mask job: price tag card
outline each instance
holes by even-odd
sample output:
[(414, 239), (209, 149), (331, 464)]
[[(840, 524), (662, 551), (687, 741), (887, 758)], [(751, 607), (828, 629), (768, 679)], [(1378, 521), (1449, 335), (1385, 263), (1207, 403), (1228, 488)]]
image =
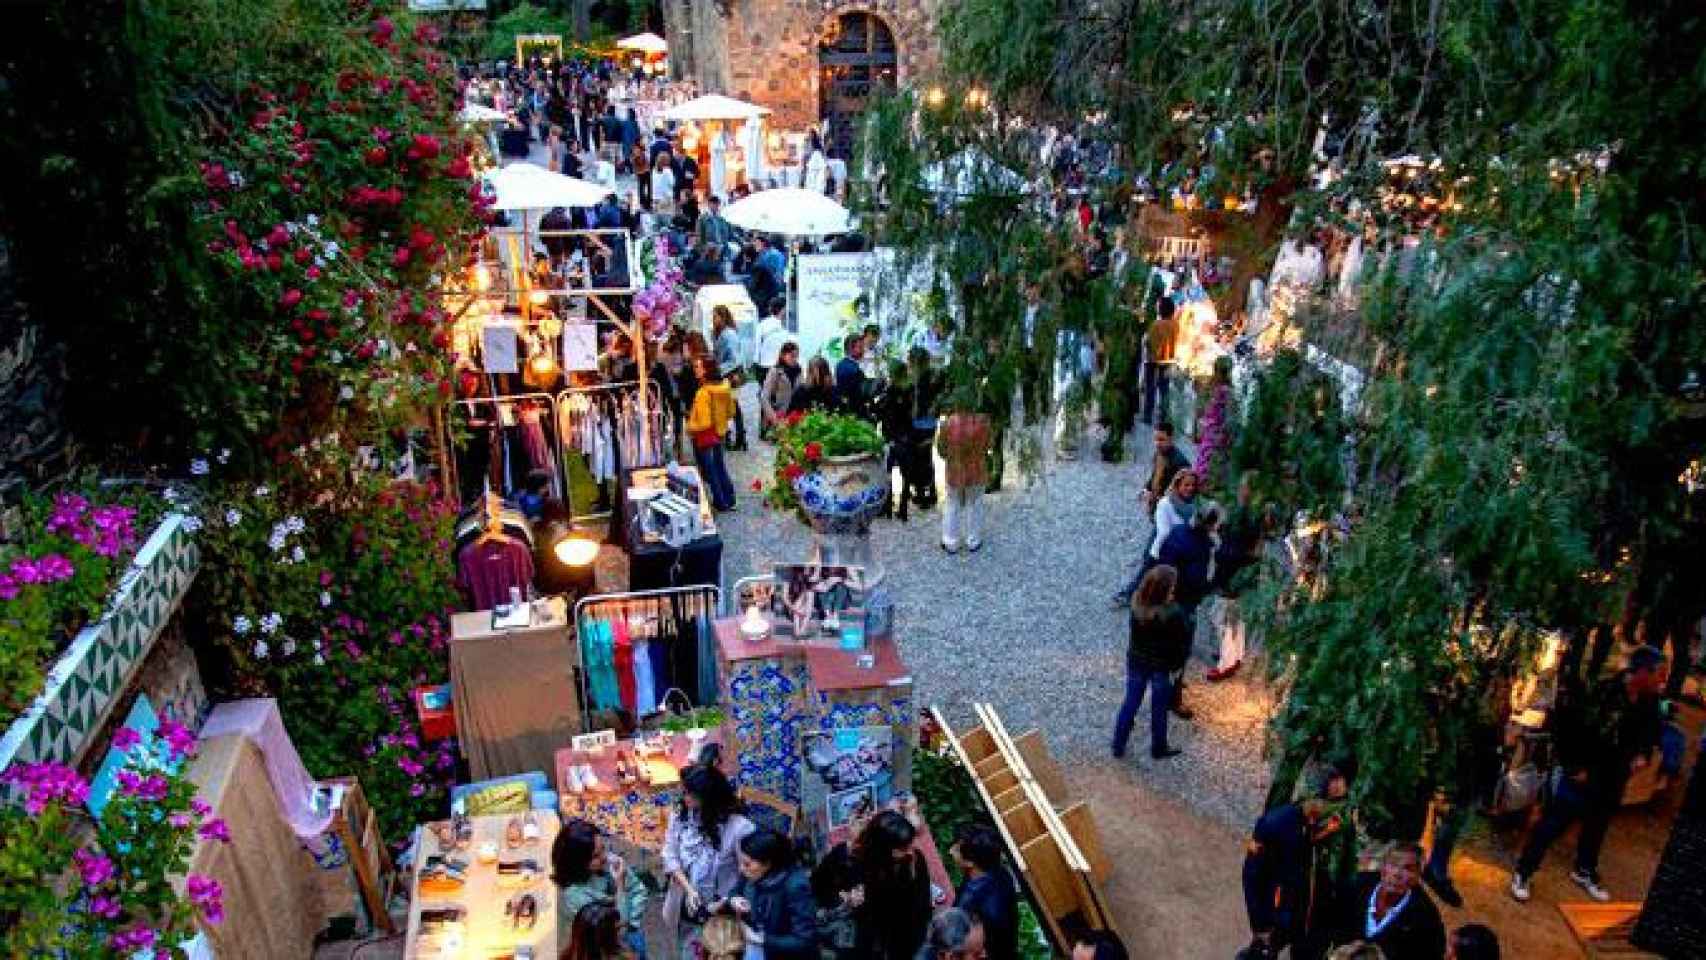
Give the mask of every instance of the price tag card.
[(616, 737), (614, 729), (606, 729), (587, 734), (574, 736), (572, 740), (572, 749), (583, 752), (599, 753), (606, 747), (615, 745)]

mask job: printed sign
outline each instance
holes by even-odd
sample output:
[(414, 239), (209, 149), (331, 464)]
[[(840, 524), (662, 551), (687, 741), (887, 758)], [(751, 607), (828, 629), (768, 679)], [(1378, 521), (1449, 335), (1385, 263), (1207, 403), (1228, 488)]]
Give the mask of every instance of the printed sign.
[(612, 746), (617, 742), (614, 730), (606, 729), (587, 734), (572, 737), (572, 749), (577, 751), (594, 753), (601, 752), (605, 747)]

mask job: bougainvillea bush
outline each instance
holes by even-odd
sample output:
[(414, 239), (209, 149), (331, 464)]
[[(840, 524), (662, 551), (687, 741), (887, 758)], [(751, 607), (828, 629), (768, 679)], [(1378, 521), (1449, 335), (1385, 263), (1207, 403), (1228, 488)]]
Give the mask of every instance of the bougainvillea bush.
[(52, 495), (26, 496), (23, 506), (23, 538), (0, 549), (0, 728), (9, 722), (41, 693), (46, 666), (82, 624), (100, 615), (114, 586), (139, 544), (141, 533), (158, 518), (158, 509), (143, 497), (131, 497), (135, 502), (97, 502), (80, 493), (67, 491)]
[(0, 773), (0, 783), (15, 793), (20, 802), (0, 806), (0, 957), (57, 956), (76, 959), (127, 956), (182, 957), (178, 945), (194, 936), (197, 919), (212, 926), (223, 921), (222, 889), (214, 878), (186, 872), (199, 841), (230, 842), (230, 832), (181, 773), (194, 753), (195, 737), (185, 728), (167, 719), (150, 737), (123, 727), (113, 737), (113, 747), (126, 755), (116, 774), (114, 790), (86, 843), (80, 840), (90, 786), (73, 769), (54, 763), (15, 765)]

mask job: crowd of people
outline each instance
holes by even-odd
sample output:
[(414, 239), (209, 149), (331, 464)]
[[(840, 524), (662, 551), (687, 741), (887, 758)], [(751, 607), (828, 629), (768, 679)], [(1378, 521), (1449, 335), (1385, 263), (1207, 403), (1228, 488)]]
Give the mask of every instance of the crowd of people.
[[(893, 803), (855, 823), (851, 840), (835, 845), (808, 867), (793, 840), (750, 819), (713, 751), (683, 774), (683, 801), (671, 811), (662, 855), (663, 877), (643, 877), (611, 849), (612, 841), (586, 820), (569, 820), (553, 842), (552, 878), (559, 890), (562, 956), (571, 960), (633, 960), (650, 956), (757, 958), (772, 960), (1012, 960), (1019, 956), (1019, 891), (1004, 859), (1002, 842), (990, 826), (974, 825), (962, 829), (949, 851), (963, 879), (947, 908), (917, 842), (922, 823), (915, 801)], [(663, 885), (662, 922), (671, 942), (648, 949), (643, 918), (655, 884)], [(1104, 937), (1091, 943), (1103, 945), (1100, 960), (1124, 960), (1116, 942)]]

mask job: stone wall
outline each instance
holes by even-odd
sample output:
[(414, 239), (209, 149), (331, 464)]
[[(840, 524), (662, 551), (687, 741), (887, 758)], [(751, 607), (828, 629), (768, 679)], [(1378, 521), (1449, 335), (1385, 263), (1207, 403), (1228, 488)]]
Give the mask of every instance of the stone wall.
[[(720, 92), (772, 108), (771, 124), (776, 129), (797, 131), (819, 122), (818, 45), (827, 24), (841, 13), (863, 11), (882, 17), (894, 35), (899, 55), (899, 82), (904, 85), (927, 82), (938, 62), (934, 33), (938, 0), (729, 0), (730, 10), (726, 19), (718, 18), (715, 0), (692, 0), (691, 67), (682, 68), (708, 92)], [(689, 13), (671, 13), (671, 26), (688, 20)], [(722, 25), (722, 43), (713, 39), (719, 20)], [(672, 53), (677, 40), (671, 35)]]
[(65, 472), (64, 454), (68, 446), (61, 411), (66, 379), (63, 352), (32, 315), (28, 305), (20, 300), (8, 240), (0, 235), (0, 486), (17, 479), (32, 484)]

